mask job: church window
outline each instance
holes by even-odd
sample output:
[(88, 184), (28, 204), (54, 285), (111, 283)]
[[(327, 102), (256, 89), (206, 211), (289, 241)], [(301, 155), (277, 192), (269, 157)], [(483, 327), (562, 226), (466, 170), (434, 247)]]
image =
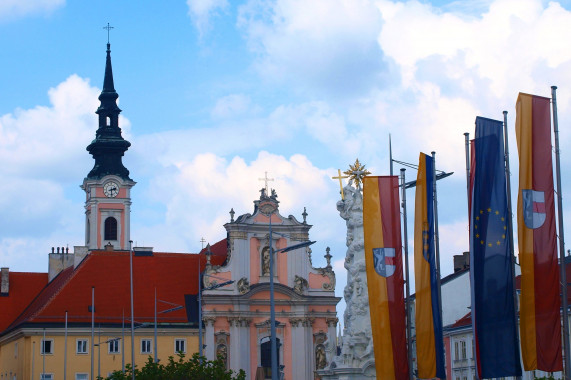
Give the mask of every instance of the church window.
[(89, 243), (90, 241), (90, 222), (88, 218), (86, 226), (86, 242)]
[(108, 115), (106, 118), (106, 124), (107, 126), (111, 126), (111, 119)]
[(117, 220), (113, 217), (109, 217), (105, 220), (104, 239), (107, 240), (117, 240)]
[[(264, 374), (265, 378), (271, 378), (272, 374), (271, 373), (271, 342), (270, 337), (263, 337), (260, 342), (260, 359), (261, 363), (260, 364), (263, 369)], [(277, 365), (279, 369), (280, 364), (279, 360), (280, 356), (280, 339), (276, 337), (277, 353), (278, 361)]]

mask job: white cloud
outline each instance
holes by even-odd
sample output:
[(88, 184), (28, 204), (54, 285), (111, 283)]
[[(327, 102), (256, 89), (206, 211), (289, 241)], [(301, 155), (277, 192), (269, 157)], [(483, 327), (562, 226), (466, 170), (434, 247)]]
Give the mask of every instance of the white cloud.
[(261, 111), (261, 107), (252, 104), (249, 96), (244, 94), (231, 94), (218, 99), (215, 105), (211, 111), (211, 116), (215, 119), (222, 119), (239, 118), (246, 114), (256, 114)]
[(0, 159), (4, 164), (0, 170), (1, 173), (17, 176), (25, 176), (32, 175), (42, 178), (64, 177), (69, 180), (81, 178), (89, 164), (89, 155), (85, 153), (85, 148), (94, 137), (97, 123), (94, 113), (98, 106), (97, 97), (100, 90), (90, 86), (88, 80), (72, 75), (56, 87), (48, 91), (51, 106), (38, 106), (32, 109), (16, 109), (13, 113), (0, 116)]
[(486, 13), (478, 16), (444, 12), (428, 4), (412, 1), (397, 3), (382, 0), (378, 3), (384, 22), (383, 29), (379, 37), (379, 42), (387, 56), (393, 59), (402, 69), (404, 86), (412, 85), (419, 67), (430, 57), (436, 57), (445, 67), (433, 81), (449, 76), (462, 77), (473, 77), (477, 80), (487, 80), (488, 92), (477, 91), (477, 94), (515, 101), (515, 92), (521, 90), (544, 93), (546, 75), (536, 70), (541, 67), (552, 69), (571, 60), (571, 52), (562, 48), (561, 41), (571, 38), (571, 13), (555, 2), (549, 2), (545, 8), (541, 0), (498, 0), (492, 3)]
[[(279, 105), (262, 116), (260, 106), (252, 104), (249, 97), (235, 94), (218, 99), (211, 111), (214, 125), (202, 128), (177, 130), (145, 135), (133, 141), (133, 150), (142, 159), (146, 160), (158, 158), (157, 162), (165, 166), (191, 159), (197, 153), (211, 153), (221, 156), (228, 157), (234, 154), (251, 153), (275, 144), (286, 146), (294, 141), (301, 151), (308, 149), (315, 150), (324, 148), (352, 157), (360, 151), (361, 141), (348, 132), (344, 118), (336, 112), (325, 102), (311, 102), (288, 105)], [(189, 150), (188, 141), (201, 142)], [(155, 152), (155, 157), (149, 157), (146, 153), (151, 149)]]
[(209, 30), (211, 26), (210, 23), (210, 18), (220, 10), (225, 10), (229, 5), (227, 0), (187, 0), (187, 5), (189, 9), (189, 14), (196, 28), (201, 36)]
[[(94, 113), (99, 104), (97, 99), (100, 90), (89, 85), (89, 80), (72, 75), (64, 81), (48, 91), (50, 106), (39, 106), (29, 109), (16, 109), (13, 113), (0, 115), (0, 161), (4, 163), (0, 168), (0, 175), (3, 179), (0, 185), (0, 206), (4, 211), (6, 217), (0, 219), (0, 241), (5, 242), (0, 244), (0, 254), (4, 255), (14, 244), (10, 243), (10, 238), (19, 239), (22, 235), (43, 242), (49, 241), (55, 236), (65, 237), (64, 231), (74, 231), (66, 238), (59, 238), (51, 245), (60, 245), (64, 242), (77, 245), (78, 241), (65, 241), (71, 236), (75, 236), (81, 241), (83, 237), (83, 228), (77, 225), (83, 221), (82, 206), (70, 200), (66, 192), (70, 184), (74, 190), (72, 198), (82, 198), (78, 186), (93, 164), (92, 159), (84, 148), (94, 139), (97, 126), (97, 119)], [(122, 126), (129, 128), (129, 121), (121, 117)]]
[(0, 20), (12, 19), (34, 14), (49, 14), (56, 9), (65, 5), (65, 0), (2, 0), (0, 3)]
[(380, 14), (369, 0), (320, 0), (316, 1), (290, 0), (263, 1), (259, 0), (251, 0), (239, 8), (238, 26), (244, 31), (249, 45), (259, 56), (256, 67), (266, 80), (295, 83), (295, 88), (304, 89), (312, 88), (339, 94), (354, 93), (370, 87), (369, 78), (377, 75), (382, 68), (382, 55), (376, 41), (381, 25)]
[[(153, 233), (166, 249), (176, 249), (169, 240), (171, 235), (176, 235), (175, 242), (183, 241), (188, 248), (195, 247), (202, 236), (213, 242), (225, 237), (222, 225), (230, 220), (229, 212), (232, 207), (237, 215), (253, 212), (253, 201), (259, 198), (259, 191), (263, 186), (263, 181), (258, 180), (267, 170), (270, 178), (275, 178), (268, 186), (276, 189), (282, 215), (294, 214), (299, 221), (303, 210), (307, 206), (308, 223), (330, 218), (337, 213), (335, 206), (337, 196), (336, 187), (331, 185), (328, 172), (314, 166), (305, 156), (297, 154), (287, 158), (262, 151), (253, 162), (248, 162), (236, 155), (230, 161), (211, 153), (199, 154), (188, 160), (178, 163), (152, 180), (150, 191), (153, 196), (153, 200), (164, 204), (166, 208), (164, 224), (170, 232), (163, 240), (159, 234)], [(314, 239), (328, 240), (336, 236), (335, 232), (337, 228), (330, 225), (317, 225), (312, 233)], [(344, 223), (339, 218), (339, 228), (343, 229)]]

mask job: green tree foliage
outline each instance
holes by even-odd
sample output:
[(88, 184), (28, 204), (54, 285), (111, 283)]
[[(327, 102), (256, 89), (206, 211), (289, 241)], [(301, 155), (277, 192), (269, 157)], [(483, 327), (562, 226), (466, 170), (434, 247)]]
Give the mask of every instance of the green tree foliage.
[[(149, 356), (148, 360), (143, 368), (139, 369), (135, 367), (135, 379), (138, 380), (245, 380), (246, 376), (242, 369), (237, 373), (231, 370), (226, 369), (222, 360), (218, 360), (210, 361), (203, 357), (202, 358), (196, 353), (187, 361), (185, 361), (185, 355), (179, 352), (177, 361), (170, 355), (166, 364), (154, 363), (153, 358)], [(132, 371), (131, 365), (127, 363), (124, 374), (120, 371), (115, 371), (106, 379), (111, 380), (132, 380)]]

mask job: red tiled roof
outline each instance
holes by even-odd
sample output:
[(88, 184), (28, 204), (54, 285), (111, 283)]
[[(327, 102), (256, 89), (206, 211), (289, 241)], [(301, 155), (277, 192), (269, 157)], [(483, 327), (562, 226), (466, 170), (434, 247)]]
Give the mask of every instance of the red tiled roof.
[[(222, 256), (226, 257), (227, 253), (227, 241), (228, 240), (224, 239), (210, 246), (210, 249), (213, 254), (213, 258), (215, 256)], [(202, 254), (206, 253), (207, 249), (203, 248), (200, 252)]]
[(471, 326), (472, 322), (471, 316), (471, 312), (468, 312), (467, 314), (458, 320), (453, 324), (450, 326), (454, 328), (460, 327)]
[[(91, 323), (90, 309), (93, 286), (95, 295), (95, 323), (110, 323), (121, 324), (123, 312), (127, 321), (130, 315), (130, 286), (129, 251), (92, 251), (76, 269), (68, 268), (58, 275), (29, 306), (23, 314), (9, 328), (14, 328), (23, 323), (62, 323), (67, 310), (69, 323)], [(206, 262), (205, 254), (155, 253), (151, 255), (134, 255), (133, 260), (134, 312), (136, 322), (152, 322), (154, 318), (154, 301), (156, 288), (157, 299), (183, 306), (180, 310), (158, 315), (158, 323), (188, 323), (185, 305), (185, 295), (195, 295), (198, 291), (198, 262), (200, 258), (201, 268), (205, 268)], [(222, 254), (217, 250), (211, 258), (212, 265), (220, 265), (226, 260), (226, 248)], [(157, 302), (157, 311), (173, 308), (170, 304)], [(226, 239), (212, 246), (226, 246)]]
[(22, 312), (46, 285), (48, 282), (48, 273), (9, 272), (9, 292), (7, 296), (0, 296), (0, 331), (6, 329)]

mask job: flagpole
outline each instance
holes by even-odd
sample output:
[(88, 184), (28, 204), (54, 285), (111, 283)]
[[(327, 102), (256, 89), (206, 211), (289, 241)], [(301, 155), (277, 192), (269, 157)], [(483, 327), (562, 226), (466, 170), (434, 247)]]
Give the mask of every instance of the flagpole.
[[(507, 194), (508, 224), (509, 247), (512, 264), (512, 276), (514, 305), (519, 305), (518, 304), (516, 286), (516, 282), (515, 267), (516, 259), (514, 251), (513, 215), (512, 211), (511, 190), (511, 175), (509, 159), (509, 145), (507, 123), (507, 117), (508, 111), (503, 111), (504, 143), (505, 167), (506, 188)], [(517, 327), (517, 306), (514, 309), (514, 314), (515, 324)], [(515, 335), (517, 348), (520, 347), (518, 334)], [(522, 376), (516, 376), (515, 379), (520, 380)]]
[[(470, 152), (469, 133), (465, 132), (467, 133), (464, 133), (465, 139), (466, 169), (467, 191), (467, 195), (468, 205), (470, 204)], [(470, 221), (470, 214), (471, 216), (470, 206), (468, 206), (468, 217), (469, 223)]]
[(66, 309), (65, 314), (65, 330), (64, 337), (64, 368), (63, 379), (66, 380), (67, 364), (67, 350), (68, 330), (68, 312)]
[[(406, 312), (406, 320), (407, 342), (407, 356), (409, 371), (409, 379), (413, 380), (412, 373), (413, 373), (412, 368), (411, 342), (412, 338), (411, 333), (410, 302), (409, 268), (408, 257), (408, 248), (407, 225), (406, 195), (405, 180), (405, 168), (401, 168), (401, 178), (402, 198), (404, 243), (405, 269), (406, 305), (405, 304)], [(392, 159), (391, 161), (391, 167), (392, 165)]]
[(435, 252), (437, 279), (438, 295), (439, 309), (441, 317), (441, 322), (443, 325), (443, 318), (441, 294), (441, 280), (440, 263), (439, 240), (438, 220), (437, 201), (436, 171), (435, 157), (435, 153), (436, 152), (432, 151), (433, 167), (433, 193), (434, 215), (434, 232), (435, 248)]
[(91, 376), (90, 379), (94, 379), (94, 352), (93, 354), (94, 348), (94, 309), (95, 311), (94, 302), (94, 291), (95, 287), (93, 285), (92, 287), (92, 291), (91, 312), (91, 363), (90, 372)]
[(565, 262), (564, 230), (563, 225), (562, 191), (561, 186), (560, 156), (559, 141), (558, 118), (557, 110), (556, 93), (557, 86), (552, 86), (552, 96), (553, 118), (555, 141), (556, 175), (557, 181), (558, 226), (559, 232), (560, 263), (562, 304), (563, 312), (563, 338), (565, 365), (565, 378), (570, 380), (571, 361), (569, 349), (569, 334), (567, 296), (567, 286)]
[(389, 134), (389, 148), (390, 166), (390, 174), (392, 177), (393, 173), (393, 166), (392, 151), (391, 134)]

